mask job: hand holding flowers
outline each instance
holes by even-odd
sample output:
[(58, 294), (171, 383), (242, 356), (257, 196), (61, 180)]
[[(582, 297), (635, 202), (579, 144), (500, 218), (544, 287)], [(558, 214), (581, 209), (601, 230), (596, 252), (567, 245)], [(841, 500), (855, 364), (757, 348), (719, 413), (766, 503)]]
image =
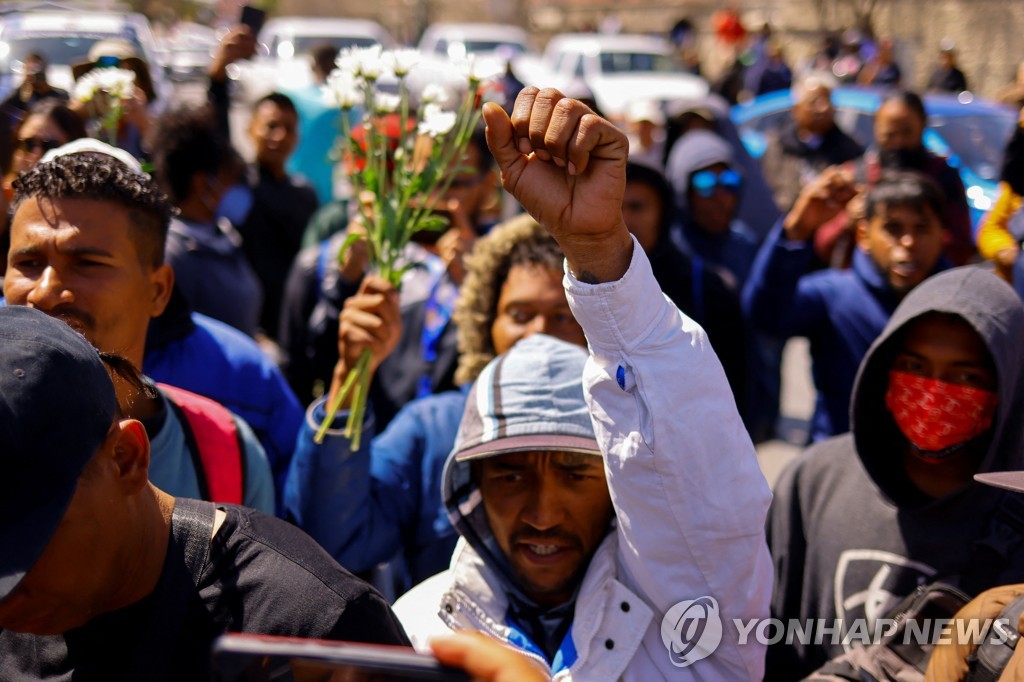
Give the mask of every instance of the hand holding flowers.
[[(487, 78), (499, 75), (491, 69), (482, 67), (471, 58), (458, 65), (464, 79), (465, 91), (457, 109), (445, 109), (450, 94), (438, 85), (427, 85), (414, 103), (406, 80), (421, 58), (415, 50), (385, 51), (378, 46), (343, 50), (325, 86), (325, 93), (341, 110), (340, 158), (348, 174), (354, 197), (371, 197), (369, 201), (360, 200), (356, 211), (366, 234), (350, 233), (340, 256), (344, 264), (346, 248), (365, 237), (371, 271), (397, 290), (406, 271), (418, 264), (405, 262), (406, 247), (415, 233), (426, 230), (442, 230), (448, 225), (434, 210), (436, 201), (445, 194), (458, 172), (473, 172), (460, 166), (474, 128), (480, 119), (480, 88)], [(333, 392), (315, 441), (321, 442), (342, 403), (351, 402), (346, 431), (354, 451), (359, 448), (369, 384), (375, 362), (371, 347), (364, 349), (339, 390)], [(355, 140), (349, 118), (356, 107), (362, 108), (363, 137)], [(384, 90), (381, 84), (397, 81), (397, 94)]]

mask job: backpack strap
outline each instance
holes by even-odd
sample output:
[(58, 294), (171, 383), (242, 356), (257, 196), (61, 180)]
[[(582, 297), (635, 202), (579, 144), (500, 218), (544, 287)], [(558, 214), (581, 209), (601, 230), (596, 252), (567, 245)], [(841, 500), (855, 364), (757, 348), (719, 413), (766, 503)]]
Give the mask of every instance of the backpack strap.
[(964, 682), (997, 682), (1008, 664), (1021, 637), (1018, 631), (1018, 624), (1024, 612), (1024, 595), (1017, 597), (1006, 606), (989, 628), (984, 640), (968, 659), (970, 670)]
[(207, 561), (214, 523), (214, 505), (208, 502), (176, 498), (172, 519), (172, 532), (175, 544), (181, 548), (186, 566), (195, 586), (199, 585), (201, 575)]
[(192, 455), (202, 497), (210, 501), (232, 504), (243, 504), (244, 492), (245, 450), (241, 435), (233, 416), (225, 407), (209, 399), (179, 388), (160, 383), (158, 387), (168, 399), (181, 422), (187, 446)]
[(165, 643), (169, 645), (158, 647), (144, 656), (129, 655), (123, 665), (124, 679), (141, 679), (157, 682), (166, 680), (171, 663), (168, 659), (184, 625), (189, 608), (198, 598), (198, 587), (208, 559), (214, 523), (215, 506), (208, 502), (176, 498), (172, 518), (167, 559), (159, 582), (152, 596), (155, 601), (148, 617), (136, 625), (147, 634), (142, 641)]

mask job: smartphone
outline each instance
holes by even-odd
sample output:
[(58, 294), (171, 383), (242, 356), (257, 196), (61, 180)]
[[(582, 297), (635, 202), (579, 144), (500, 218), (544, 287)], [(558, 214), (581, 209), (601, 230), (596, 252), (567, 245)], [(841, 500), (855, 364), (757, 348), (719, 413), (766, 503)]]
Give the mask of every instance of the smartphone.
[(470, 682), (470, 677), (463, 671), (443, 666), (433, 657), (400, 647), (245, 634), (228, 634), (220, 637), (214, 642), (213, 653), (215, 679), (221, 682), (365, 682), (408, 682), (423, 681), (446, 682)]
[(253, 36), (257, 37), (263, 26), (266, 19), (266, 11), (250, 5), (244, 5), (241, 10), (239, 23), (249, 27)]

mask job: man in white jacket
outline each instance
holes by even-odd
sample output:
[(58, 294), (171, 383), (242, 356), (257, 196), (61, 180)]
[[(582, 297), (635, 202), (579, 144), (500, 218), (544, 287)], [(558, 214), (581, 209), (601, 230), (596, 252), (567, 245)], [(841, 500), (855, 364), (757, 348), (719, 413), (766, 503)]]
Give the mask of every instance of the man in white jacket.
[(485, 106), (488, 143), (500, 167), (505, 188), (554, 236), (566, 255), (565, 287), (572, 311), (587, 335), (590, 356), (545, 336), (528, 339), (488, 365), (470, 394), (458, 441), (446, 467), (443, 489), (450, 517), (462, 535), (449, 570), (417, 586), (394, 606), (413, 642), (425, 649), (428, 637), (454, 629), (476, 629), (513, 644), (548, 667), (557, 680), (760, 680), (765, 649), (751, 637), (742, 645), (736, 621), (767, 617), (773, 571), (763, 534), (770, 493), (741, 422), (724, 373), (703, 331), (662, 296), (642, 249), (636, 247), (620, 216), (628, 145), (623, 133), (583, 105), (552, 90), (525, 89), (518, 98), (511, 119), (496, 105)]

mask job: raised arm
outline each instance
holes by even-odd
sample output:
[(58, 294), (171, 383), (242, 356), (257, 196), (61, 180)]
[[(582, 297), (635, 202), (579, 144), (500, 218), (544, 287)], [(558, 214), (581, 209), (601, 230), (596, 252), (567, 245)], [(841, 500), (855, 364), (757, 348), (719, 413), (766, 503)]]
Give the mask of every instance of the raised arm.
[(617, 517), (619, 580), (644, 598), (656, 615), (644, 636), (644, 648), (661, 653), (662, 674), (668, 679), (678, 675), (661, 638), (661, 620), (674, 604), (707, 596), (716, 599), (724, 632), (718, 651), (695, 664), (694, 673), (704, 679), (761, 679), (765, 649), (752, 643), (741, 648), (733, 619), (767, 617), (773, 573), (763, 533), (770, 494), (737, 411), (725, 374), (702, 329), (673, 306), (662, 294), (644, 254), (627, 232), (620, 215), (627, 147), (623, 133), (579, 103), (563, 99), (557, 91), (526, 90), (517, 101), (511, 121), (498, 109), (487, 106), (488, 141), (501, 169), (503, 184), (564, 248), (567, 262), (566, 290), (572, 310), (586, 333), (591, 354), (584, 376), (585, 393), (605, 460), (605, 469)]
[(511, 120), (498, 104), (488, 103), (484, 109), (488, 144), (499, 166), (503, 185), (536, 220), (545, 227), (560, 244), (572, 273), (582, 281), (592, 283), (614, 281), (623, 275), (628, 267), (633, 245), (621, 214), (628, 143), (623, 133), (579, 101), (566, 98), (556, 90), (527, 87), (518, 95)]
[(809, 335), (824, 316), (826, 311), (820, 291), (802, 280), (813, 264), (813, 238), (818, 229), (841, 213), (856, 193), (853, 177), (847, 169), (834, 167), (827, 169), (801, 192), (792, 209), (779, 221), (761, 246), (742, 294), (744, 314), (756, 328), (768, 334), (784, 337)]

